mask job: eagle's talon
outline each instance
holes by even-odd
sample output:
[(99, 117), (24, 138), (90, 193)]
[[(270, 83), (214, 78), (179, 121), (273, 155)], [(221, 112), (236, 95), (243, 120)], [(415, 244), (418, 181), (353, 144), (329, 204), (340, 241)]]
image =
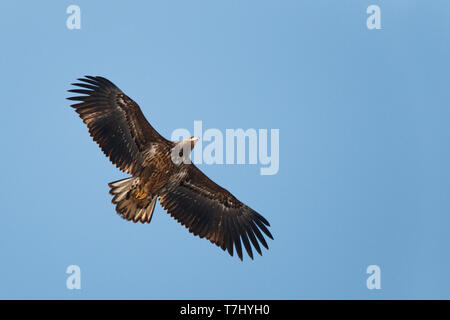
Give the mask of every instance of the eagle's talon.
[(139, 191), (138, 191), (135, 196), (136, 199), (141, 200), (146, 198), (147, 197), (147, 193)]

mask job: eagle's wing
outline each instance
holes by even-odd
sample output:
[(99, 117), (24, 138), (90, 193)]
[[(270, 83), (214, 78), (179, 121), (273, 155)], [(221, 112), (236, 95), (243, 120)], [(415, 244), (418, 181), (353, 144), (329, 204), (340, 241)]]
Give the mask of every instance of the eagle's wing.
[(69, 90), (69, 92), (83, 95), (66, 98), (68, 99), (81, 102), (72, 105), (88, 127), (90, 134), (100, 147), (106, 156), (120, 169), (128, 173), (132, 174), (141, 168), (141, 165), (144, 160), (143, 151), (149, 147), (152, 143), (171, 143), (164, 138), (148, 123), (138, 105), (110, 81), (102, 77), (85, 76), (85, 78), (78, 79), (82, 83), (75, 83), (71, 84), (82, 88)]
[(195, 235), (206, 238), (224, 250), (227, 249), (232, 256), (234, 246), (237, 254), (242, 261), (242, 242), (249, 256), (253, 259), (251, 243), (261, 256), (259, 242), (268, 250), (267, 244), (261, 231), (270, 238), (274, 239), (266, 226), (270, 226), (269, 222), (261, 215), (238, 200), (229, 192), (212, 181), (193, 164), (188, 164), (187, 169), (187, 176), (175, 189), (159, 197), (162, 207), (173, 217)]

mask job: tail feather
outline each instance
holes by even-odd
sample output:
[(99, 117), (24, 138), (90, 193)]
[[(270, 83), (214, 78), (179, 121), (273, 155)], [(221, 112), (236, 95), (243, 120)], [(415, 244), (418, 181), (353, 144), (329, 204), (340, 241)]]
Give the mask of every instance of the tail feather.
[(129, 221), (145, 223), (150, 223), (155, 208), (157, 196), (151, 198), (147, 197), (143, 199), (136, 197), (136, 193), (140, 178), (131, 177), (109, 183), (110, 190), (110, 194), (113, 195), (112, 203), (116, 205), (116, 211), (121, 217)]

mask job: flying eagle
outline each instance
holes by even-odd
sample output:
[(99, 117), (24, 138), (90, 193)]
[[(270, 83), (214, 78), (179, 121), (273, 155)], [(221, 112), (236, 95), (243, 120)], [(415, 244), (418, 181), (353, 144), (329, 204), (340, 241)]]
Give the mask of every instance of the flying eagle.
[(253, 260), (252, 245), (261, 256), (260, 242), (267, 250), (269, 248), (262, 233), (273, 240), (272, 236), (267, 227), (271, 225), (264, 217), (237, 199), (229, 192), (211, 180), (190, 161), (185, 161), (198, 139), (193, 137), (177, 142), (170, 141), (161, 136), (147, 121), (138, 105), (109, 80), (99, 76), (86, 76), (71, 84), (79, 88), (67, 91), (78, 94), (67, 99), (79, 102), (71, 105), (87, 126), (90, 134), (106, 156), (121, 170), (131, 175), (131, 177), (109, 183), (110, 192), (113, 196), (112, 203), (116, 205), (116, 211), (124, 219), (135, 222), (150, 223), (158, 198), (162, 207), (174, 218), (196, 236), (209, 240), (233, 256), (233, 247), (242, 261), (242, 243), (249, 256)]

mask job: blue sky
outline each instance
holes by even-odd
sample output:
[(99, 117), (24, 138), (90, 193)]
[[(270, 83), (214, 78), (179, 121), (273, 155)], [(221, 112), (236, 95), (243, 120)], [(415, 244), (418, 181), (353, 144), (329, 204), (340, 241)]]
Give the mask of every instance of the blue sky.
[[(0, 245), (0, 298), (84, 299), (105, 298), (146, 299), (371, 299), (450, 299), (450, 196), (450, 111), (449, 107), (450, 1), (281, 1), (253, 0), (209, 1), (190, 0), (110, 3), (106, 1), (64, 1), (44, 2), (2, 1), (0, 5), (2, 116), (1, 134), (2, 158)], [(200, 165), (205, 173), (269, 220), (275, 240), (269, 242), (270, 249), (253, 260), (232, 258), (207, 241), (192, 236), (158, 205), (151, 225), (131, 224), (116, 215), (106, 183), (125, 177), (103, 155), (66, 99), (71, 82), (86, 74), (107, 76), (139, 104), (150, 122), (167, 138), (177, 128), (193, 129), (194, 120), (202, 120), (204, 128), (260, 128), (280, 130), (280, 170), (276, 175), (261, 176), (258, 165)], [(81, 267), (81, 290), (67, 290), (65, 270), (70, 264)], [(381, 30), (366, 29), (366, 8), (374, 3), (381, 7)], [(381, 269), (381, 290), (366, 289), (366, 267), (377, 264)], [(73, 3), (81, 7), (81, 30), (68, 30), (66, 8)]]

